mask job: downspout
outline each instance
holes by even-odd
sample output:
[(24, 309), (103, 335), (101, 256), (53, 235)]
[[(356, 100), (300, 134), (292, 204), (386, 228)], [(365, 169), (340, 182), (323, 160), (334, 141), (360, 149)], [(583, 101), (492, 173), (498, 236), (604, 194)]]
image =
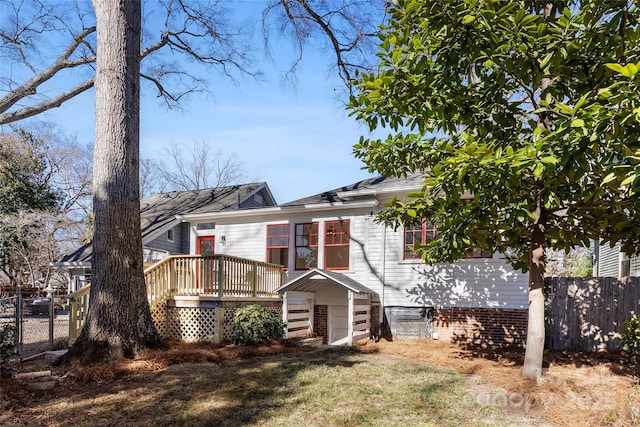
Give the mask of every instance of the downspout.
[(381, 281), (382, 285), (380, 297), (379, 325), (378, 341), (384, 330), (384, 318), (385, 296), (385, 283), (386, 261), (386, 232), (387, 228), (385, 224), (383, 224), (382, 240), (381, 263)]

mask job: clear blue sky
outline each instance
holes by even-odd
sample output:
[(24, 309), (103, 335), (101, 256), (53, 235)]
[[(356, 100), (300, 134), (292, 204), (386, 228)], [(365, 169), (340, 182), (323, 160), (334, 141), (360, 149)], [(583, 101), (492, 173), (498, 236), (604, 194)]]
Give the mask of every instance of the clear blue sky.
[[(236, 153), (249, 179), (257, 178), (267, 182), (278, 202), (282, 203), (352, 183), (371, 175), (361, 169), (362, 163), (352, 156), (352, 147), (366, 130), (352, 118), (348, 117), (342, 103), (345, 98), (344, 89), (331, 66), (334, 57), (311, 47), (304, 52), (304, 62), (296, 68), (295, 85), (282, 81), (290, 63), (292, 47), (286, 39), (274, 40), (272, 47), (273, 58), (268, 58), (259, 45), (256, 49), (257, 66), (265, 74), (260, 81), (242, 77), (236, 84), (214, 71), (210, 76), (209, 87), (210, 93), (194, 95), (183, 106), (183, 111), (168, 110), (158, 101), (150, 85), (144, 85), (141, 109), (141, 156), (159, 159), (163, 146), (172, 143), (190, 143), (203, 140), (210, 144), (213, 151), (221, 150), (226, 153)], [(46, 119), (55, 120), (68, 134), (76, 135), (80, 143), (93, 142), (93, 91), (89, 91), (46, 115)], [(241, 13), (260, 12), (259, 2), (240, 2)]]

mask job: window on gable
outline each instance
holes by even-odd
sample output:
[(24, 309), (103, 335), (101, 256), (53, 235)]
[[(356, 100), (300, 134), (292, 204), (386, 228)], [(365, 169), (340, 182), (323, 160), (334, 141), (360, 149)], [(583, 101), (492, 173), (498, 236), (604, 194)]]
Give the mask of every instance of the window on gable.
[(295, 270), (309, 270), (318, 266), (318, 225), (317, 221), (312, 223), (295, 224)]
[(288, 267), (289, 243), (289, 224), (276, 224), (272, 225), (267, 225), (267, 262), (282, 265), (287, 269)]
[(347, 270), (349, 266), (350, 237), (349, 232), (350, 224), (349, 220), (342, 220), (338, 221), (329, 221), (325, 223), (325, 241), (324, 245), (325, 263), (326, 270)]
[(174, 240), (174, 231), (173, 229), (169, 229), (168, 231), (167, 229), (167, 241), (169, 242), (173, 242)]
[(415, 252), (416, 247), (420, 245), (425, 245), (436, 239), (437, 233), (436, 226), (429, 221), (425, 220), (412, 226), (405, 228), (404, 239), (404, 259), (419, 259)]

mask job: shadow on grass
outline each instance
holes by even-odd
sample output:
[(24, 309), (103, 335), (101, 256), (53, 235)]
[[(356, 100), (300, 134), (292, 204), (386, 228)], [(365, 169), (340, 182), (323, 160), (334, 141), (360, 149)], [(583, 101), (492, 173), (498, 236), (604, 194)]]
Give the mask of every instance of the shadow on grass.
[[(566, 350), (562, 351), (545, 349), (543, 363), (543, 368), (547, 369), (553, 366), (571, 366), (577, 368), (586, 367), (607, 366), (612, 373), (623, 376), (640, 377), (640, 364), (635, 362), (634, 358), (627, 351), (606, 351), (596, 352), (570, 351)], [(460, 358), (472, 359), (480, 358), (492, 361), (499, 361), (508, 362), (516, 366), (522, 366), (524, 361), (525, 349), (520, 347), (492, 347), (463, 343), (458, 343), (460, 350), (458, 354)]]
[[(232, 360), (219, 363), (184, 363), (174, 364), (155, 372), (144, 371), (130, 374), (116, 380), (103, 383), (72, 383), (67, 390), (52, 390), (38, 396), (47, 401), (51, 408), (43, 407), (21, 414), (23, 420), (27, 414), (37, 421), (47, 412), (49, 422), (71, 425), (142, 425), (234, 426), (265, 422), (281, 407), (292, 404), (291, 399), (296, 399), (298, 405), (306, 403), (296, 393), (312, 383), (318, 382), (318, 378), (342, 368), (347, 375), (347, 370), (365, 362), (361, 352), (352, 348), (328, 348), (320, 350), (314, 350)], [(309, 379), (300, 374), (312, 370), (320, 371)]]
[(461, 425), (514, 425), (500, 411), (481, 405), (468, 390), (467, 378), (451, 369), (434, 367), (405, 358), (383, 357), (370, 357), (379, 350), (366, 347), (336, 347), (308, 349), (267, 347), (256, 349), (239, 349), (232, 346), (217, 348), (203, 346), (184, 348), (178, 347), (167, 352), (152, 352), (128, 364), (115, 377), (100, 376), (96, 369), (90, 382), (62, 380), (58, 387), (44, 391), (32, 391), (10, 415), (0, 414), (0, 424), (15, 425), (89, 426), (93, 427), (118, 425), (151, 426), (242, 426), (246, 425), (285, 426), (291, 425), (320, 426), (387, 425), (391, 426), (420, 425), (456, 426)]

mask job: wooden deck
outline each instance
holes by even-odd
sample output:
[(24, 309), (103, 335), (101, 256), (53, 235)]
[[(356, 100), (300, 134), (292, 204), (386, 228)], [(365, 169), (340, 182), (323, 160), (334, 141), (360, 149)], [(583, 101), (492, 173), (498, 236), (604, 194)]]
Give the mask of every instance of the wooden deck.
[[(271, 299), (279, 299), (280, 295), (274, 291), (283, 284), (283, 266), (224, 255), (217, 255), (205, 257), (198, 255), (176, 255), (168, 257), (146, 269), (144, 274), (150, 308), (156, 327), (165, 321), (167, 302), (181, 296), (200, 297), (207, 301)], [(84, 324), (90, 302), (90, 284), (69, 295), (70, 305), (69, 339), (73, 342), (77, 337)]]

